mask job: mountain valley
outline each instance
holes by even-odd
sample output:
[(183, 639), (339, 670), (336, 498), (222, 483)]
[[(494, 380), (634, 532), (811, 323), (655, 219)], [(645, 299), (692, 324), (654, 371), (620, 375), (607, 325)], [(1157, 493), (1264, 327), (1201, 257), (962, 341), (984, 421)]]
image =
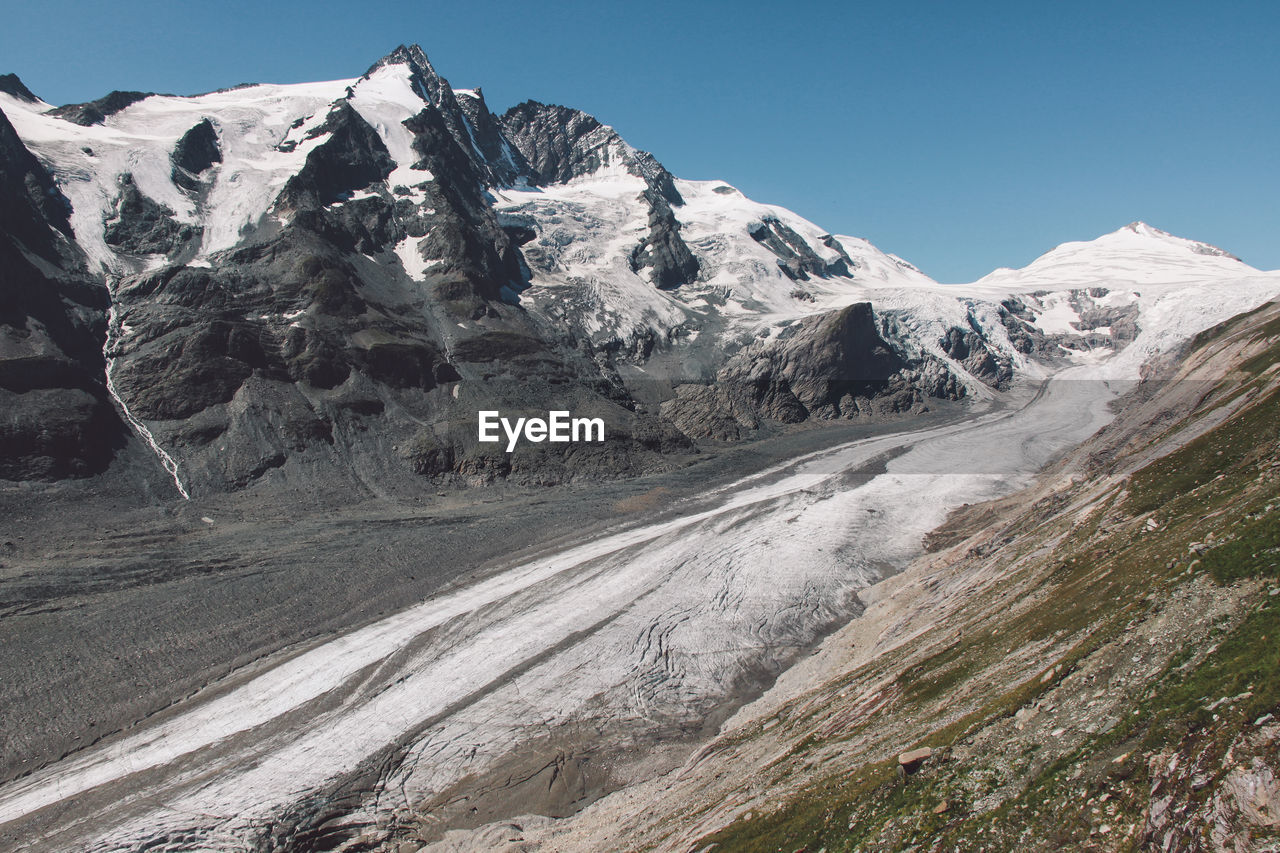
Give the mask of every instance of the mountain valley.
[[(454, 89), (417, 46), (399, 47), (357, 78), (294, 85), (247, 85), (191, 97), (125, 92), (56, 108), (10, 75), (0, 81), (0, 848), (28, 850), (608, 850), (1278, 849), (1276, 606), (1278, 271), (1259, 271), (1221, 249), (1137, 222), (966, 284), (939, 284), (906, 261), (713, 180), (684, 180), (587, 113), (529, 100), (494, 114), (480, 89)], [(553, 409), (605, 422), (603, 442), (488, 444), (477, 437), (477, 413), (546, 417)]]

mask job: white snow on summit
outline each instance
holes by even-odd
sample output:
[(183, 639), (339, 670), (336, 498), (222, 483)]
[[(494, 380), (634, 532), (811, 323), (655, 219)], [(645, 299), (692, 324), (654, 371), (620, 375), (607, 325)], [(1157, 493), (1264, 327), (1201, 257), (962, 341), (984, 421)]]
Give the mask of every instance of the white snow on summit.
[[(1262, 273), (1212, 245), (1176, 237), (1139, 221), (1091, 241), (1063, 243), (1021, 269), (999, 269), (970, 284), (940, 284), (909, 263), (858, 237), (835, 236), (785, 208), (753, 201), (723, 181), (674, 181), (684, 203), (671, 206), (683, 240), (700, 262), (698, 279), (673, 290), (658, 289), (648, 268), (633, 269), (632, 254), (650, 232), (645, 180), (630, 171), (639, 152), (620, 139), (601, 150), (599, 168), (562, 185), (489, 189), (498, 216), (532, 225), (537, 237), (522, 248), (533, 276), (519, 298), (528, 311), (604, 341), (658, 340), (728, 353), (754, 339), (770, 338), (801, 318), (871, 301), (882, 328), (905, 352), (941, 357), (980, 394), (984, 390), (942, 351), (941, 342), (951, 329), (975, 329), (1020, 370), (1039, 369), (1009, 341), (1000, 303), (1016, 296), (1040, 332), (1085, 340), (1068, 357), (1100, 364), (1120, 348), (1127, 354), (1111, 368), (1133, 375), (1142, 360), (1213, 324), (1276, 295), (1280, 273)], [(210, 267), (209, 255), (235, 246), (271, 212), (279, 192), (326, 136), (315, 134), (335, 102), (349, 94), (351, 106), (376, 130), (397, 165), (386, 184), (408, 188), (410, 199), (423, 204), (431, 172), (412, 168), (417, 159), (405, 121), (424, 104), (406, 63), (388, 63), (357, 79), (290, 85), (255, 85), (190, 97), (150, 96), (86, 128), (57, 117), (46, 102), (30, 103), (0, 92), (0, 106), (33, 153), (50, 168), (73, 207), (71, 224), (92, 265), (114, 278), (167, 262), (160, 256), (137, 259), (115, 251), (103, 239), (123, 175), (131, 173), (140, 193), (171, 209), (179, 221), (203, 226), (202, 243), (189, 265)], [(223, 159), (206, 173), (207, 191), (199, 201), (173, 184), (170, 156), (180, 137), (205, 118), (214, 125)], [(775, 225), (827, 271), (797, 275), (757, 236)], [(1097, 312), (1135, 306), (1139, 336), (1132, 344), (1112, 343), (1112, 328), (1096, 320)], [(424, 280), (430, 266), (411, 237), (384, 254), (413, 280)], [(479, 99), (479, 91), (459, 89), (456, 96)]]
[(1180, 238), (1141, 222), (1135, 222), (1093, 240), (1063, 243), (1021, 269), (1000, 268), (975, 282), (974, 286), (1035, 287), (1089, 286), (1126, 282), (1135, 284), (1184, 282), (1219, 277), (1242, 277), (1260, 272), (1228, 253), (1208, 244)]
[[(131, 173), (140, 192), (173, 210), (179, 222), (202, 222), (205, 230), (200, 257), (237, 245), (246, 229), (256, 224), (270, 207), (288, 179), (300, 169), (312, 147), (324, 140), (319, 138), (303, 141), (290, 151), (276, 149), (297, 121), (322, 121), (329, 107), (355, 80), (342, 80), (319, 83), (251, 86), (190, 97), (153, 95), (107, 117), (103, 124), (83, 127), (47, 113), (53, 108), (44, 102), (28, 103), (0, 93), (0, 105), (29, 149), (57, 175), (60, 188), (74, 206), (71, 221), (77, 240), (94, 264), (113, 274), (128, 272), (128, 264), (103, 241), (104, 225), (124, 174)], [(206, 117), (214, 123), (224, 162), (215, 165), (214, 181), (203, 212), (172, 183), (170, 154), (180, 137)]]

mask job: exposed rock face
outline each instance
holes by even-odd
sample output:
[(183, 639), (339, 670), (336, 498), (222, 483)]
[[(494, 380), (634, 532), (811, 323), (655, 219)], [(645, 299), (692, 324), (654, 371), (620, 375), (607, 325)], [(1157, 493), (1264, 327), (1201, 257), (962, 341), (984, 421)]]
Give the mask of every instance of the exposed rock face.
[(1151, 846), (1163, 850), (1200, 850), (1207, 834), (1216, 850), (1246, 851), (1267, 849), (1265, 840), (1274, 839), (1280, 816), (1280, 724), (1263, 725), (1237, 735), (1226, 750), (1226, 759), (1220, 756), (1218, 745), (1190, 742), (1179, 749), (1153, 755), (1148, 760), (1150, 806), (1141, 832)]
[(154, 94), (134, 91), (113, 91), (104, 97), (91, 102), (65, 105), (54, 110), (52, 114), (84, 127), (102, 123), (108, 117)]
[[(1080, 319), (1077, 325), (1083, 335), (1105, 328), (1109, 338), (1118, 347), (1123, 347), (1135, 339), (1139, 330), (1137, 322), (1137, 306), (1133, 304), (1103, 307), (1082, 299), (1078, 297), (1072, 302), (1077, 308)], [(1106, 288), (1091, 288), (1087, 294), (1095, 299), (1108, 295)]]
[(478, 87), (468, 95), (457, 96), (457, 101), (462, 112), (471, 126), (475, 145), (490, 170), (490, 183), (509, 186), (519, 178), (530, 174), (531, 170), (520, 151), (508, 141), (499, 119), (489, 111), (481, 91)]
[(631, 252), (630, 261), (633, 270), (651, 269), (653, 283), (661, 289), (673, 289), (696, 281), (700, 268), (699, 262), (680, 237), (680, 224), (676, 219), (666, 198), (648, 189), (643, 195), (650, 207), (649, 224), (650, 231), (646, 239)]
[(909, 361), (897, 352), (881, 335), (870, 303), (857, 303), (839, 311), (807, 318), (784, 330), (777, 339), (753, 343), (727, 361), (711, 389), (688, 385), (678, 389), (677, 397), (663, 405), (663, 414), (692, 436), (732, 439), (757, 426), (760, 418), (793, 424), (811, 418), (825, 419), (883, 417), (923, 408), (925, 396), (953, 399), (963, 396), (964, 390), (938, 361), (924, 358)]
[(323, 207), (344, 200), (352, 194), (386, 178), (395, 166), (381, 138), (346, 101), (337, 104), (323, 124), (310, 133), (311, 138), (328, 135), (327, 140), (310, 152), (302, 169), (290, 179), (280, 197), (280, 203), (296, 208)]
[(1001, 302), (999, 314), (1001, 321), (1017, 351), (1026, 354), (1047, 355), (1050, 350), (1057, 350), (1057, 347), (1049, 342), (1044, 334), (1033, 325), (1034, 316), (1023, 302), (1015, 297), (1008, 297)]
[(126, 173), (121, 180), (113, 217), (105, 223), (104, 242), (120, 251), (135, 255), (161, 254), (166, 255), (176, 254), (189, 242), (199, 237), (200, 228), (177, 220), (173, 211), (142, 194), (137, 187), (132, 175)]
[(103, 470), (123, 440), (123, 428), (112, 409), (106, 389), (102, 349), (108, 302), (106, 289), (85, 272), (82, 258), (69, 238), (68, 207), (49, 174), (19, 140), (6, 116), (0, 111), (0, 477), (23, 480), (82, 476)]
[(406, 47), (402, 45), (369, 69), (365, 77), (388, 65), (404, 65), (410, 70), (415, 91), (436, 110), (445, 129), (463, 155), (471, 160), (473, 168), (488, 186), (509, 185), (521, 174), (524, 165), (497, 134), (498, 120), (485, 108), (482, 97), (459, 99), (446, 79), (437, 73), (422, 49), (417, 44)]
[(947, 355), (959, 362), (969, 373), (991, 386), (1003, 389), (1007, 387), (1013, 378), (1013, 368), (1009, 359), (992, 352), (979, 333), (971, 329), (966, 330), (951, 328), (941, 344)]
[(0, 75), (0, 91), (25, 101), (30, 102), (34, 102), (38, 99), (23, 83), (16, 74), (9, 73)]
[(171, 156), (173, 167), (171, 178), (176, 185), (193, 192), (199, 189), (201, 182), (200, 176), (215, 164), (222, 162), (222, 154), (214, 127), (210, 120), (205, 118), (184, 134), (179, 140)]
[[(889, 386), (893, 377), (908, 365), (881, 337), (870, 303), (857, 303), (840, 311), (804, 320), (782, 332), (777, 345), (750, 347), (732, 360), (720, 374), (722, 380), (752, 385), (756, 390), (756, 399), (765, 415), (784, 421), (799, 419), (801, 413), (828, 417), (853, 414), (857, 411), (855, 399), (876, 397)], [(895, 409), (915, 403), (915, 394), (910, 394), (910, 404), (904, 399), (894, 402)]]
[(594, 173), (604, 167), (620, 167), (628, 173), (643, 178), (650, 188), (672, 205), (680, 205), (683, 201), (674, 183), (674, 178), (651, 154), (634, 149), (623, 140), (613, 128), (603, 125), (593, 117), (578, 110), (556, 105), (548, 105), (530, 100), (511, 108), (501, 117), (501, 124), (511, 142), (519, 151), (532, 169), (531, 183), (538, 185), (567, 182), (577, 177)]
[(478, 167), (469, 152), (458, 146), (441, 112), (427, 108), (405, 124), (414, 134), (413, 149), (422, 157), (418, 165), (431, 171), (437, 180), (427, 190), (432, 213), (424, 214), (425, 241), (418, 246), (426, 259), (440, 262), (436, 268), (446, 280), (441, 283), (440, 293), (443, 298), (454, 303), (459, 313), (475, 317), (488, 312), (483, 303), (503, 300), (502, 289), (523, 285), (523, 272), (517, 252), (485, 198), (484, 170)]
[(53, 178), (24, 145), (6, 116), (0, 110), (0, 193), (4, 201), (0, 211), (0, 234), (7, 235), (48, 261), (58, 262), (68, 250), (63, 239), (71, 236), (69, 204), (57, 189)]
[(827, 276), (849, 276), (852, 262), (837, 244), (828, 244), (828, 248), (836, 248), (841, 257), (831, 262), (825, 261), (792, 229), (774, 217), (766, 217), (761, 222), (750, 224), (748, 231), (752, 239), (765, 246), (777, 256), (779, 266), (791, 280), (807, 280), (810, 275)]

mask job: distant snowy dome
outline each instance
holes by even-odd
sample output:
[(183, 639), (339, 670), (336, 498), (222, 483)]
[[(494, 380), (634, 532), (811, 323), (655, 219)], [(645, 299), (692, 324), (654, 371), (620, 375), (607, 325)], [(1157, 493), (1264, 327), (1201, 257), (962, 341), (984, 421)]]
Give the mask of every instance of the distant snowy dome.
[(1109, 281), (1142, 284), (1177, 283), (1224, 276), (1246, 276), (1259, 272), (1232, 255), (1209, 244), (1177, 237), (1143, 222), (1135, 222), (1090, 241), (1063, 243), (1021, 269), (1000, 268), (973, 284), (1015, 287), (1105, 284)]

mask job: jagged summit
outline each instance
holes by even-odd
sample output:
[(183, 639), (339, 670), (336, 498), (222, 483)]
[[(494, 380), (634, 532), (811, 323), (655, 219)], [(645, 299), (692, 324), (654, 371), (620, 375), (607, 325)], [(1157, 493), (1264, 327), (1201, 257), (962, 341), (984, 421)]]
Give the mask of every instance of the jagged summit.
[(389, 65), (404, 64), (416, 70), (424, 70), (436, 73), (421, 45), (414, 43), (409, 45), (402, 44), (373, 64), (366, 73), (366, 77), (378, 69)]
[(674, 176), (650, 153), (636, 149), (625, 141), (615, 129), (583, 111), (568, 107), (528, 100), (507, 110), (500, 119), (503, 128), (533, 168), (535, 184), (561, 183), (606, 170), (620, 171), (644, 179), (651, 189), (671, 204), (679, 206), (684, 202), (674, 184)]
[(19, 99), (33, 104), (39, 100), (25, 85), (16, 74), (11, 73), (0, 75), (0, 91)]
[(378, 70), (392, 66), (401, 65), (407, 67), (419, 95), (428, 102), (438, 107), (446, 107), (454, 98), (453, 91), (448, 82), (434, 68), (424, 50), (417, 43), (407, 46), (401, 45), (371, 66), (362, 79), (367, 79), (375, 75)]

